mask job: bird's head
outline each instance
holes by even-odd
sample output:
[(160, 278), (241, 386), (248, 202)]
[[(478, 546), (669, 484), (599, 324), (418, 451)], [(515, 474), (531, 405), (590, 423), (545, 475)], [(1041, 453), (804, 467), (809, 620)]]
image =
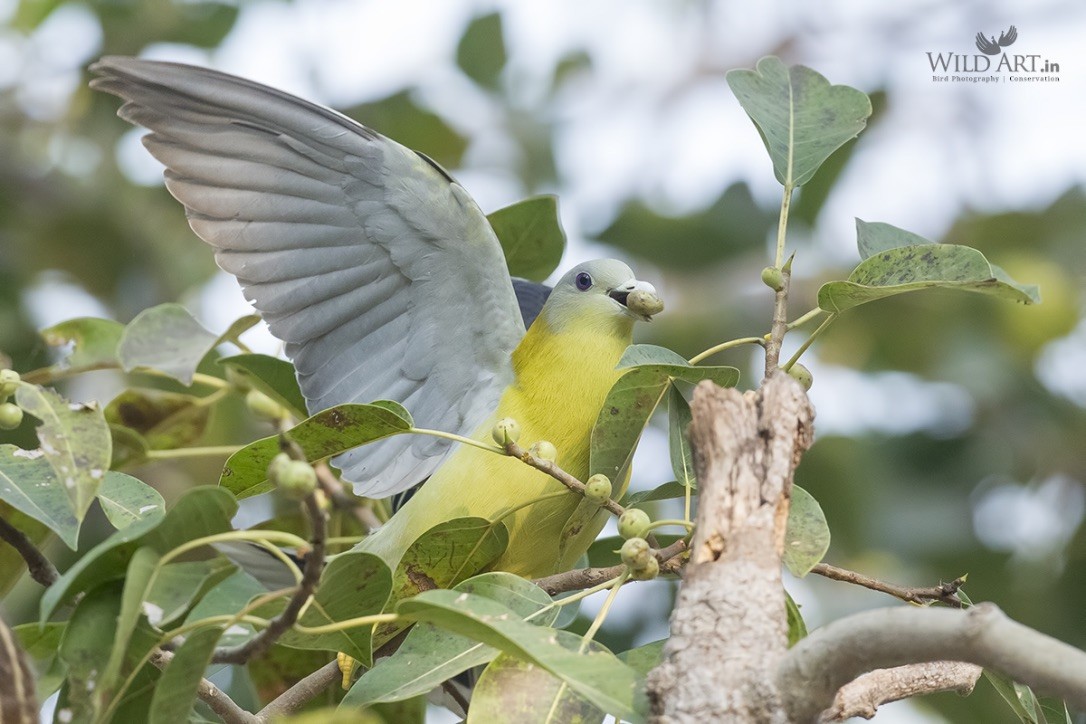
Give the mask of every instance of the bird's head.
[(552, 328), (560, 329), (572, 323), (624, 328), (629, 329), (635, 320), (650, 321), (653, 315), (663, 310), (663, 303), (652, 284), (636, 279), (631, 269), (622, 262), (610, 259), (588, 261), (572, 268), (556, 284), (541, 313)]

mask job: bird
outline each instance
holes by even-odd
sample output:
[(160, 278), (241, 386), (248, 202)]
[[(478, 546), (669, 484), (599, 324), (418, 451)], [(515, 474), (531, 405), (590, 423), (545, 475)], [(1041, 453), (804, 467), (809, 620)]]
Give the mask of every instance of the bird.
[(997, 40), (993, 35), (989, 41), (982, 33), (978, 32), (976, 36), (976, 46), (982, 52), (989, 55), (994, 55), (1002, 52), (1002, 48), (1010, 46), (1016, 41), (1017, 37), (1016, 27), (1012, 25), (1008, 30), (1001, 33)]
[[(615, 367), (632, 340), (633, 325), (664, 309), (654, 287), (617, 259), (594, 260), (572, 267), (549, 291), (511, 279), (499, 242), (481, 209), (462, 186), (436, 162), (335, 111), (259, 83), (203, 67), (108, 55), (92, 65), (92, 87), (123, 99), (118, 116), (149, 131), (142, 143), (164, 166), (166, 188), (184, 206), (191, 229), (213, 248), (217, 264), (235, 277), (295, 366), (298, 382), (311, 414), (338, 404), (388, 399), (403, 404), (418, 425), (488, 441), (496, 420), (513, 417), (520, 425), (522, 441), (549, 440), (558, 451), (556, 464), (579, 479), (588, 475), (590, 433), (608, 391), (622, 373)], [(405, 434), (356, 448), (331, 460), (358, 495), (379, 498), (401, 494), (425, 482), (389, 520), (360, 544), (394, 567), (407, 546), (432, 526), (463, 515), (493, 519), (542, 495), (563, 490), (555, 480), (515, 459), (446, 440)], [(489, 568), (535, 578), (571, 568), (603, 527), (604, 511), (562, 547), (559, 534), (580, 500), (571, 494), (550, 497), (508, 515), (509, 547)], [(616, 498), (628, 481), (615, 481)], [(515, 284), (527, 303), (519, 307)], [(644, 304), (629, 304), (634, 292)]]

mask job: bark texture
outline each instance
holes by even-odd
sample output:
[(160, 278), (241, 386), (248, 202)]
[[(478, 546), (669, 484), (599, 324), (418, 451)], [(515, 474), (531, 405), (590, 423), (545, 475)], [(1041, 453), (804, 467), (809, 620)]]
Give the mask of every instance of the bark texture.
[(802, 388), (786, 374), (776, 374), (756, 392), (743, 393), (704, 382), (695, 390), (689, 434), (699, 483), (699, 507), (691, 554), (671, 622), (671, 637), (665, 648), (662, 663), (649, 676), (648, 689), (653, 721), (666, 723), (720, 721), (749, 722), (786, 722), (782, 699), (776, 687), (776, 670), (787, 649), (784, 591), (781, 580), (781, 558), (794, 469), (812, 439), (813, 411)]

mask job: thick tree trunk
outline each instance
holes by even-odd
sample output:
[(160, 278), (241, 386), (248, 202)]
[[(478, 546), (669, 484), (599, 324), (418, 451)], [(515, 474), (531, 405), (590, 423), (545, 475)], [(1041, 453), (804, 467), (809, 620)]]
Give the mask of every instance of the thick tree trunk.
[(690, 559), (671, 621), (671, 637), (665, 648), (662, 663), (649, 675), (648, 690), (654, 722), (783, 722), (787, 720), (780, 692), (776, 688), (777, 668), (787, 649), (784, 591), (781, 580), (781, 558), (794, 469), (812, 439), (813, 411), (802, 388), (786, 374), (776, 374), (756, 392), (743, 393), (702, 382), (694, 393), (690, 437), (699, 484), (699, 508)]

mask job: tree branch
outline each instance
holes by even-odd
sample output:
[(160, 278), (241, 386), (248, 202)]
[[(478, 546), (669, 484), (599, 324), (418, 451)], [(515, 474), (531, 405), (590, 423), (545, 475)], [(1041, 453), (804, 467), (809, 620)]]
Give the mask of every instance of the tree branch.
[(787, 649), (784, 594), (781, 579), (781, 562), (794, 467), (811, 442), (813, 413), (801, 386), (782, 372), (767, 379), (760, 391), (744, 393), (703, 382), (695, 389), (689, 431), (700, 494), (698, 514), (690, 555), (671, 621), (671, 637), (665, 645), (661, 664), (649, 674), (647, 689), (653, 720), (672, 722), (738, 721), (782, 721), (781, 695), (775, 690), (774, 672)]
[(959, 577), (952, 581), (929, 587), (904, 587), (886, 583), (853, 571), (840, 568), (820, 562), (810, 572), (835, 580), (854, 584), (890, 595), (910, 603), (923, 604), (938, 601), (957, 608), (964, 608), (965, 604), (956, 594), (965, 582), (965, 576)]
[(316, 590), (324, 565), (326, 533), (326, 519), (323, 511), (317, 503), (315, 495), (311, 494), (302, 502), (308, 514), (312, 531), (310, 551), (306, 555), (301, 580), (286, 607), (279, 615), (270, 621), (268, 626), (251, 639), (237, 646), (217, 649), (212, 658), (212, 663), (244, 664), (250, 659), (266, 652), (282, 634), (292, 627), (297, 620), (302, 609)]
[(341, 673), (337, 659), (332, 661), (300, 680), (263, 708), (254, 718), (256, 722), (263, 723), (284, 717), (297, 711), (341, 677)]
[[(528, 465), (549, 475), (572, 491), (584, 496), (585, 484), (559, 467), (553, 462), (536, 457), (513, 441), (504, 445), (505, 450), (508, 455), (519, 459)], [(600, 506), (604, 508), (616, 516), (620, 516), (625, 512), (625, 508), (610, 498)]]
[(982, 667), (969, 663), (950, 661), (938, 661), (922, 664), (914, 664), (886, 669), (877, 669), (861, 676), (844, 686), (837, 692), (832, 706), (821, 714), (820, 722), (842, 721), (852, 717), (872, 718), (880, 705), (910, 697), (944, 691), (954, 691), (964, 696), (972, 692), (976, 682), (983, 672)]
[(29, 573), (33, 580), (43, 586), (49, 587), (60, 577), (56, 568), (24, 533), (13, 526), (5, 519), (0, 516), (0, 538), (12, 546), (22, 557), (27, 565)]
[[(552, 596), (571, 591), (587, 589), (612, 579), (621, 574), (627, 568), (623, 563), (613, 566), (578, 569), (556, 574), (532, 581), (544, 590), (547, 594)], [(662, 568), (686, 552), (686, 546), (685, 540), (679, 539), (664, 549), (655, 551), (655, 555)]]
[(833, 704), (837, 690), (855, 678), (872, 670), (935, 661), (962, 661), (989, 668), (1040, 691), (1061, 697), (1076, 708), (1086, 709), (1086, 653), (1007, 618), (994, 604), (984, 603), (963, 611), (944, 608), (896, 607), (855, 614), (818, 629), (787, 651), (775, 679), (792, 721), (812, 721)]

